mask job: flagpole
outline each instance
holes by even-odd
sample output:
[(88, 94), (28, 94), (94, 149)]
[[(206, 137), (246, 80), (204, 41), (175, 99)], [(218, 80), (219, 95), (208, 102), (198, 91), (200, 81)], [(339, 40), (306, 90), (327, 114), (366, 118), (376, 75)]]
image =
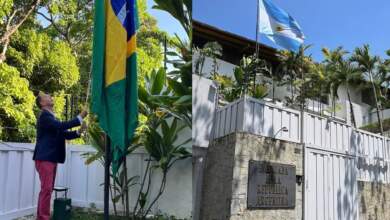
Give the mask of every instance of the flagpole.
[(261, 0), (256, 0), (257, 2), (257, 13), (256, 28), (256, 49), (255, 47), (256, 58), (258, 58), (259, 52), (258, 39), (259, 35), (258, 37), (259, 33), (259, 1)]
[[(261, 0), (256, 0), (257, 2), (257, 12), (256, 29), (256, 36), (255, 53), (255, 58), (258, 59), (259, 57), (259, 46), (258, 42), (259, 34), (259, 1)], [(253, 89), (255, 92), (256, 84), (256, 74), (258, 73), (254, 72), (254, 76)]]
[(106, 133), (106, 137), (105, 156), (105, 168), (104, 187), (104, 220), (109, 220), (109, 193), (110, 177), (110, 173), (111, 153), (111, 141), (108, 135)]

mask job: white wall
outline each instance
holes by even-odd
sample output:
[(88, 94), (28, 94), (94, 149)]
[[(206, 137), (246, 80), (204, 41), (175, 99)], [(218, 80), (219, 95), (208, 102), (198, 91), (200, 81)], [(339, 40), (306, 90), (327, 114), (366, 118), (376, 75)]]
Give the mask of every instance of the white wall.
[(192, 137), (194, 146), (203, 147), (208, 147), (212, 129), (215, 111), (217, 103), (217, 85), (213, 81), (198, 75), (193, 74), (192, 77), (192, 115)]
[[(40, 182), (32, 159), (34, 144), (18, 143), (12, 143), (0, 144), (0, 220), (6, 220), (35, 213)], [(88, 146), (76, 146), (72, 145), (67, 147), (67, 158), (64, 165), (59, 165), (56, 182), (56, 185), (66, 186), (70, 188), (69, 196), (72, 200), (73, 206), (89, 207), (92, 202), (99, 208), (103, 208), (103, 193), (104, 169), (102, 165), (96, 162), (88, 166), (84, 164), (85, 159), (81, 155), (87, 152), (92, 152), (95, 150)], [(178, 162), (172, 169), (168, 175), (167, 187), (165, 192), (154, 208), (153, 213), (166, 213), (181, 218), (190, 218), (192, 209), (192, 161), (189, 157), (188, 159)], [(146, 166), (145, 160), (148, 156), (143, 150), (139, 150), (128, 157), (128, 176), (141, 175)], [(155, 173), (152, 178), (152, 192), (156, 192), (161, 174)], [(130, 190), (130, 203), (132, 208), (135, 203), (137, 188), (135, 187)]]
[[(234, 75), (234, 70), (236, 66), (230, 63), (223, 60), (217, 58), (217, 72), (220, 74), (227, 75), (225, 76), (233, 77)], [(213, 59), (206, 57), (203, 67), (201, 75), (205, 77), (209, 77), (211, 72), (213, 71)], [(193, 55), (193, 71), (195, 71), (195, 64), (199, 56), (200, 55), (196, 52), (194, 52)]]

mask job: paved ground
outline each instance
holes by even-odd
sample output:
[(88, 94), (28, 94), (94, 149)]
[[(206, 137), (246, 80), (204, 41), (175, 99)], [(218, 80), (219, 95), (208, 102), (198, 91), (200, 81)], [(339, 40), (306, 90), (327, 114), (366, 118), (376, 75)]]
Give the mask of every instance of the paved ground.
[(15, 219), (16, 220), (34, 220), (37, 218), (33, 215), (29, 215), (31, 216), (27, 216)]

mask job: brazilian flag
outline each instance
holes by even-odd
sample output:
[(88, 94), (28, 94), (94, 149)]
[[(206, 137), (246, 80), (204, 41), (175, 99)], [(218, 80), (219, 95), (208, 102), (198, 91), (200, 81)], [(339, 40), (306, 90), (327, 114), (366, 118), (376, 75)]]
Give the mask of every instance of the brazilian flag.
[(93, 47), (92, 74), (92, 112), (96, 114), (101, 127), (111, 139), (112, 159), (112, 167), (114, 174), (117, 172), (124, 155), (136, 129), (138, 121), (138, 112), (137, 103), (138, 99), (137, 90), (136, 42), (136, 33), (138, 18), (136, 0), (95, 0), (95, 9)]

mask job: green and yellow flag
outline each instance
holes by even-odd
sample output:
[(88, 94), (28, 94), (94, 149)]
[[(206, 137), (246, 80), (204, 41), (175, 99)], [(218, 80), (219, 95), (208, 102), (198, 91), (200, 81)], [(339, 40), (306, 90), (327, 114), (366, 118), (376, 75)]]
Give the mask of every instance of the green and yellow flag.
[(136, 33), (138, 17), (137, 12), (136, 0), (95, 0), (95, 8), (92, 67), (92, 112), (98, 116), (99, 123), (101, 127), (111, 139), (112, 153), (112, 167), (114, 174), (118, 170), (121, 161), (132, 138), (138, 123), (137, 92), (136, 42)]

